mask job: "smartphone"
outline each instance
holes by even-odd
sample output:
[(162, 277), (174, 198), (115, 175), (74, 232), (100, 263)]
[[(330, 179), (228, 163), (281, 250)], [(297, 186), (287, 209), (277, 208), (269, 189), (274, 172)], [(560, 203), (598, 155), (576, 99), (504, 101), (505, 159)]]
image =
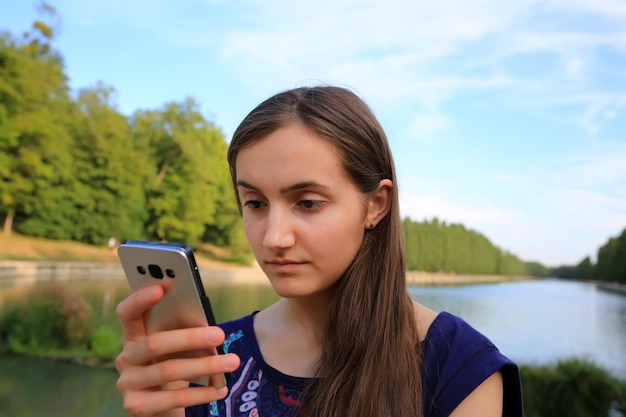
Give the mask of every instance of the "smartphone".
[[(192, 327), (215, 326), (216, 322), (209, 298), (205, 292), (192, 250), (184, 244), (130, 240), (126, 240), (118, 246), (118, 255), (128, 282), (133, 292), (158, 282), (164, 289), (165, 294), (162, 300), (146, 314), (145, 323), (148, 334), (156, 332)], [(214, 351), (191, 351), (174, 354), (159, 359), (199, 357), (214, 354), (223, 354), (223, 349), (221, 345)], [(227, 384), (230, 375), (224, 375), (219, 382), (211, 381), (219, 386)], [(203, 385), (209, 384), (209, 376), (191, 382)]]

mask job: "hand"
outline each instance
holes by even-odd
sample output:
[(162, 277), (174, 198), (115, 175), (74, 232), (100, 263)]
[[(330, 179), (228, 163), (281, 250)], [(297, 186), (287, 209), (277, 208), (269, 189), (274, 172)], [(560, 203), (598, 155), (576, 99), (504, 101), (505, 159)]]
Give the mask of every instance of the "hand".
[[(228, 389), (220, 384), (221, 374), (236, 370), (241, 362), (236, 354), (217, 355), (207, 355), (202, 357), (179, 359), (168, 359), (157, 363), (157, 358), (177, 352), (208, 349), (213, 350), (224, 342), (225, 335), (218, 326), (184, 329), (161, 332), (147, 335), (144, 320), (145, 314), (162, 299), (164, 292), (162, 286), (154, 285), (140, 290), (132, 294), (117, 306), (117, 315), (123, 328), (124, 348), (116, 360), (116, 367), (120, 375), (116, 386), (124, 398), (124, 407), (130, 416), (184, 416), (184, 407), (206, 403), (223, 398), (227, 395)], [(190, 387), (188, 381), (207, 375), (211, 375), (211, 381), (208, 386)]]

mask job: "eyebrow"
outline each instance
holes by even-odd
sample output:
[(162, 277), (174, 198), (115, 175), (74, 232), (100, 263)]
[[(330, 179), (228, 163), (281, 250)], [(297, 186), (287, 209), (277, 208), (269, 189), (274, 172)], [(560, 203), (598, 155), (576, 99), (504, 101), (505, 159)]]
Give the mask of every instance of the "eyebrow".
[[(306, 189), (328, 189), (329, 187), (325, 185), (320, 184), (314, 181), (304, 181), (279, 189), (280, 193), (283, 194), (295, 191)], [(241, 180), (236, 181), (236, 186), (246, 188), (257, 192), (261, 192), (258, 188), (248, 182)]]

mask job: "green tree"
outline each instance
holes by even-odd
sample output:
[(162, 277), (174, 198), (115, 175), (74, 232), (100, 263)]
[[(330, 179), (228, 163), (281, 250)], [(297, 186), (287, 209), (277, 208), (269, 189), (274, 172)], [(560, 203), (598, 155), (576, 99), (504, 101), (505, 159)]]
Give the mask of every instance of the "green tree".
[(434, 217), (433, 221), (416, 222), (406, 217), (402, 223), (408, 269), (432, 272), (441, 272), (467, 274), (486, 274), (525, 275), (529, 274), (530, 268), (515, 255), (504, 251), (494, 245), (483, 235), (475, 231), (466, 229), (462, 224), (447, 224)]
[(598, 258), (594, 270), (595, 278), (602, 281), (614, 281), (626, 283), (626, 229), (624, 229), (619, 237), (610, 237), (607, 243), (600, 247), (598, 251)]
[(162, 110), (154, 111), (143, 111), (135, 113), (132, 124), (136, 140), (148, 144), (151, 152), (149, 157), (152, 171), (146, 186), (147, 199), (146, 204), (148, 215), (146, 229), (152, 239), (184, 242), (196, 248), (206, 238), (225, 241), (229, 240), (230, 229), (236, 222), (237, 212), (227, 174), (228, 170), (225, 158), (226, 144), (221, 131), (204, 119), (195, 100), (188, 98), (183, 103), (167, 103)]
[(55, 190), (70, 180), (72, 175), (70, 153), (72, 139), (58, 120), (63, 119), (70, 103), (61, 57), (52, 50), (53, 29), (42, 22), (37, 20), (21, 39), (16, 40), (9, 34), (3, 34), (0, 38), (0, 213), (3, 218), (3, 231), (9, 235), (14, 227), (18, 229), (31, 214), (36, 211), (41, 201), (52, 202), (60, 199)]
[(75, 175), (72, 197), (73, 208), (72, 213), (73, 224), (71, 238), (88, 243), (103, 244), (109, 236), (140, 238), (144, 237), (143, 224), (145, 217), (145, 193), (143, 188), (148, 171), (148, 149), (135, 142), (127, 119), (116, 110), (114, 101), (115, 90), (100, 83), (94, 88), (81, 90), (76, 101), (76, 115), (71, 125), (71, 129), (75, 142), (72, 152)]

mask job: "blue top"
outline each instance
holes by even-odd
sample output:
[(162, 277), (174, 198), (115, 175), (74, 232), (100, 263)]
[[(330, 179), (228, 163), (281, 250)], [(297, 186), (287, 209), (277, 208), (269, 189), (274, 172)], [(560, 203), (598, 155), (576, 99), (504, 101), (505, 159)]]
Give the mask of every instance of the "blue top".
[[(424, 417), (446, 417), (459, 405), (461, 401), (488, 377), (498, 370), (502, 372), (504, 384), (504, 417), (523, 417), (521, 385), (519, 371), (516, 365), (500, 353), (496, 347), (485, 337), (460, 318), (443, 311), (433, 321), (423, 342), (424, 354), (423, 391), (424, 405)], [(253, 314), (220, 325), (226, 334), (225, 352), (236, 353), (241, 359), (241, 366), (231, 376), (228, 396), (223, 400), (187, 408), (185, 417), (206, 417), (211, 416), (234, 417), (260, 417), (295, 416), (300, 395), (308, 379), (286, 375), (264, 362), (253, 330)]]

